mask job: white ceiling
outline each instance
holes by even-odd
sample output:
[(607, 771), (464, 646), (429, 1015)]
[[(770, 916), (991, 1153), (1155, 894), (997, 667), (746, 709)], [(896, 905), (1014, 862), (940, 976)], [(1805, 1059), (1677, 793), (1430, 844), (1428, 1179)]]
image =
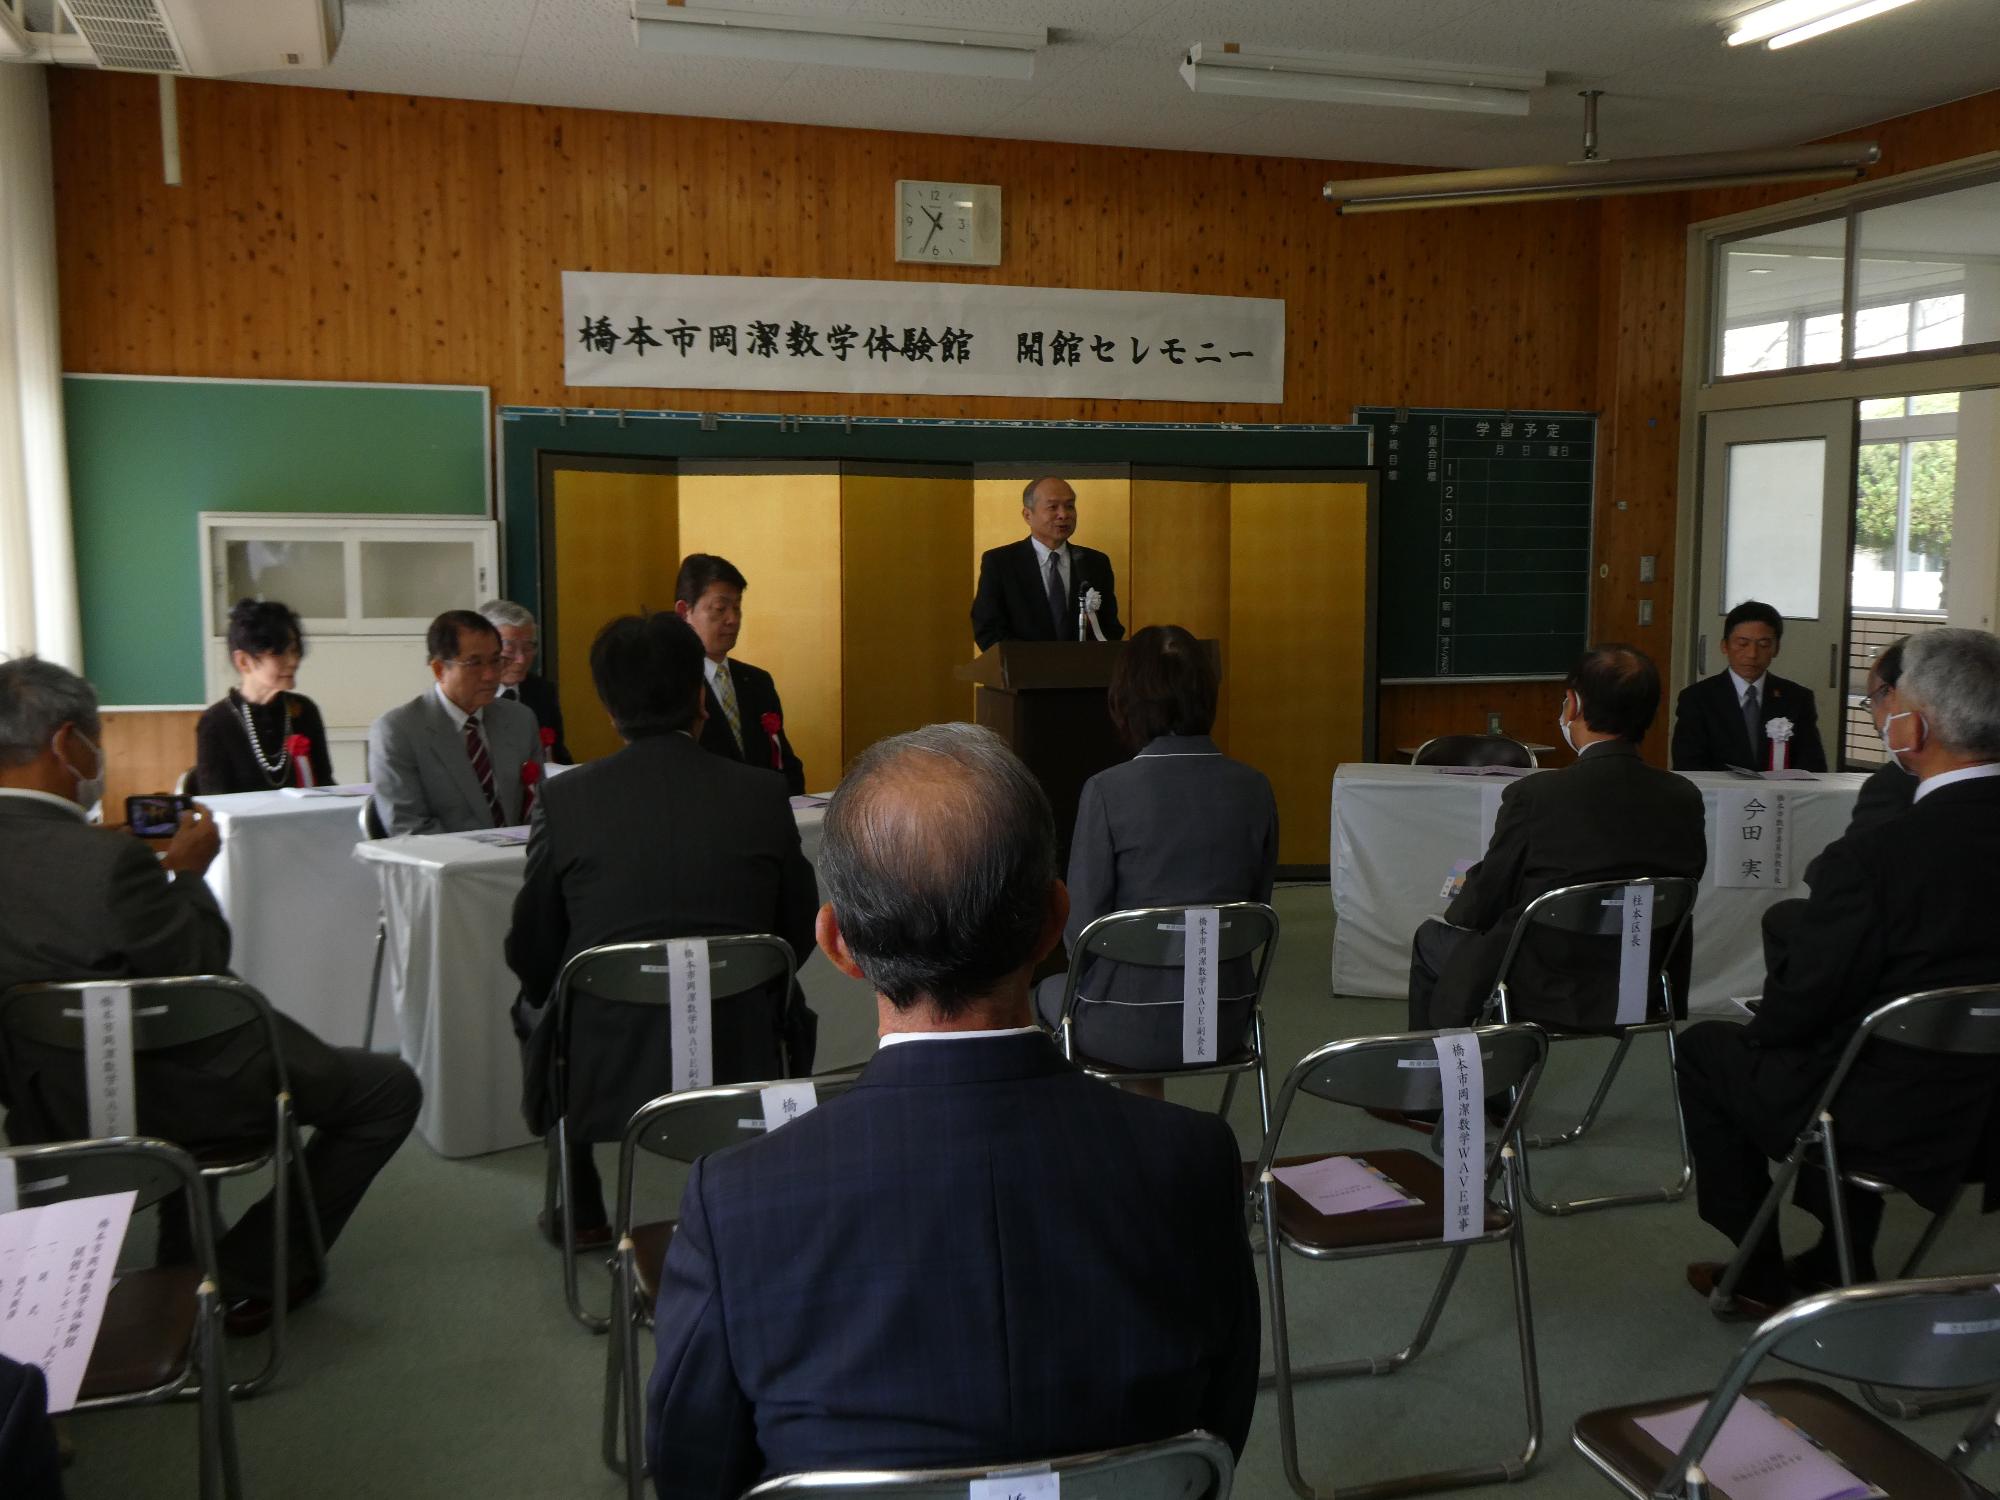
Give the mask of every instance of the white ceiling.
[[(2000, 87), (2000, 4), (1993, 0), (1927, 0), (1786, 51), (1727, 47), (1719, 24), (1755, 0), (786, 0), (776, 8), (982, 26), (1048, 26), (1053, 36), (1029, 82), (984, 80), (890, 71), (662, 56), (637, 49), (626, 0), (346, 0), (347, 34), (333, 67), (318, 73), (252, 76), (293, 85), (918, 132), (1439, 166), (1505, 165), (1576, 157), (1580, 133), (1579, 87), (1604, 88), (1601, 150), (1612, 157), (1796, 143)], [(1549, 80), (1524, 120), (1377, 107), (1271, 103), (1192, 94), (1175, 71), (1183, 49), (1194, 40), (1321, 52), (1351, 52), (1443, 63), (1547, 69)]]

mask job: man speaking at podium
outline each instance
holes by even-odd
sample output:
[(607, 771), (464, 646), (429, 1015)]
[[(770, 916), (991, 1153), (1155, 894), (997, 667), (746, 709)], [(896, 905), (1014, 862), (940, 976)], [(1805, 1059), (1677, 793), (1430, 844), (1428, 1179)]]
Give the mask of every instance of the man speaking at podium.
[[(1078, 522), (1075, 490), (1061, 478), (1043, 477), (1025, 486), (1022, 513), (1031, 534), (1024, 540), (984, 552), (971, 617), (976, 645), (983, 651), (1003, 640), (1076, 641), (1085, 600), (1095, 595), (1091, 605), (1102, 640), (1121, 640), (1125, 631), (1118, 618), (1113, 571), (1107, 554), (1069, 542)], [(1097, 639), (1084, 623), (1085, 638)]]

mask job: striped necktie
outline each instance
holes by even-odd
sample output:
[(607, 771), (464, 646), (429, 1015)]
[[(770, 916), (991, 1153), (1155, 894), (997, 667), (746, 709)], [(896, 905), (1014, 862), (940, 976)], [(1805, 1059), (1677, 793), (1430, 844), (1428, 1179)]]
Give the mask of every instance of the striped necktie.
[(478, 717), (474, 715), (466, 718), (464, 732), (467, 753), (488, 805), (494, 826), (500, 826), (505, 822), (497, 795), (492, 764), (479, 727)]
[(745, 748), (738, 704), (734, 693), (732, 677), (728, 664), (725, 660), (717, 666), (712, 687), (739, 750), (739, 754), (744, 753)]

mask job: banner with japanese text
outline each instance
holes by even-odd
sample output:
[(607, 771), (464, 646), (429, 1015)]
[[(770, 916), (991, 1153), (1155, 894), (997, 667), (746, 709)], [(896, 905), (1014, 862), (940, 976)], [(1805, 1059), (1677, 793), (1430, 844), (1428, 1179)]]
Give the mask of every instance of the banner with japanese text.
[(1127, 399), (1272, 404), (1283, 400), (1285, 303), (1280, 299), (1077, 290), (950, 283), (568, 272), (562, 274), (566, 336), (565, 383), (584, 386)]

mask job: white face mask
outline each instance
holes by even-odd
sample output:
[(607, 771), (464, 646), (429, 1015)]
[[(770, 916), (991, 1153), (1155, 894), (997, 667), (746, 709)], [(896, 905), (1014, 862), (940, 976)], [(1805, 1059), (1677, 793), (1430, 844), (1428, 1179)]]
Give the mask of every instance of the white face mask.
[(77, 785), (77, 800), (87, 814), (97, 809), (103, 800), (105, 788), (105, 764), (102, 749), (79, 731), (72, 729), (73, 737), (91, 748), (97, 763), (97, 770), (87, 778), (63, 760), (64, 768), (69, 770)]
[(1890, 744), (1890, 727), (1899, 718), (1914, 717), (1924, 724), (1924, 731), (1927, 735), (1927, 722), (1922, 720), (1922, 716), (1914, 711), (1902, 711), (1887, 716), (1883, 721), (1882, 732), (1884, 747), (1893, 762), (1902, 770), (1909, 774), (1917, 774), (1901, 759), (1904, 753), (1914, 753), (1922, 748), (1922, 735), (1917, 743), (1900, 749)]
[(1570, 703), (1566, 694), (1559, 711), (1558, 729), (1563, 741), (1574, 753), (1576, 748), (1571, 731), (1575, 716), (1565, 716)]

